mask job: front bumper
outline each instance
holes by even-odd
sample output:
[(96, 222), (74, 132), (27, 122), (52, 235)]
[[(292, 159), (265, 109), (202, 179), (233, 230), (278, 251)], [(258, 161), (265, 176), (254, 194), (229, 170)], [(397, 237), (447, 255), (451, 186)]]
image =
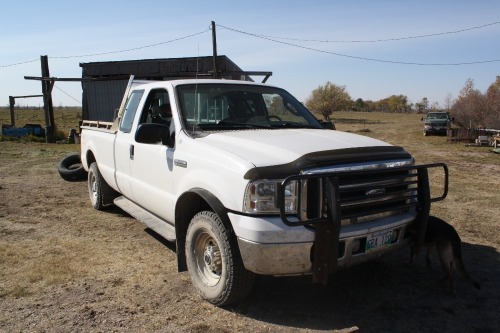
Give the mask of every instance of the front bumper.
[(228, 213), (230, 219), (237, 238), (240, 251), (243, 262), (246, 269), (255, 273), (266, 275), (283, 275), (304, 274), (310, 272), (311, 268), (311, 260), (310, 256), (311, 250), (314, 240), (314, 231), (304, 227), (291, 227), (283, 223), (280, 217), (268, 217), (250, 216)]
[[(369, 260), (400, 247), (414, 238), (415, 250), (423, 243), (431, 202), (443, 200), (448, 193), (448, 170), (445, 164), (438, 163), (425, 165), (394, 167), (377, 170), (344, 171), (290, 176), (281, 183), (277, 199), (281, 217), (266, 217), (241, 215), (232, 213), (228, 214), (237, 238), (243, 263), (246, 269), (259, 274), (272, 275), (313, 274), (313, 281), (326, 284), (328, 275), (338, 269)], [(298, 181), (300, 190), (305, 188), (306, 183), (312, 187), (299, 193), (298, 207), (304, 207), (301, 203), (305, 203), (309, 195), (327, 204), (318, 206), (316, 211), (304, 214), (287, 215), (285, 211), (286, 185), (292, 181)], [(428, 169), (442, 168), (444, 172), (442, 196), (431, 197)], [(360, 187), (365, 196), (349, 195), (357, 192)], [(388, 193), (393, 188), (397, 189), (394, 196)], [(314, 187), (318, 188), (320, 192), (311, 190)], [(317, 206), (313, 201), (313, 208)]]
[(439, 134), (445, 134), (449, 128), (447, 125), (428, 125), (424, 126), (424, 131), (428, 133)]
[[(313, 247), (314, 241), (314, 230), (304, 227), (289, 227), (282, 223), (274, 224), (281, 219), (271, 218), (258, 218), (231, 214), (231, 218), (235, 227), (235, 231), (238, 236), (238, 243), (242, 259), (246, 269), (255, 273), (265, 275), (289, 275), (312, 274), (314, 255)], [(339, 246), (338, 268), (344, 268), (373, 259), (400, 247), (409, 241), (408, 227), (415, 219), (415, 214), (401, 214), (361, 224), (343, 226), (340, 233)], [(397, 234), (397, 238), (389, 245), (367, 252), (363, 246), (366, 242), (367, 235), (392, 229)], [(287, 232), (292, 230), (297, 234), (291, 235)], [(258, 227), (262, 232), (256, 232)], [(245, 235), (251, 239), (246, 238), (240, 235)]]

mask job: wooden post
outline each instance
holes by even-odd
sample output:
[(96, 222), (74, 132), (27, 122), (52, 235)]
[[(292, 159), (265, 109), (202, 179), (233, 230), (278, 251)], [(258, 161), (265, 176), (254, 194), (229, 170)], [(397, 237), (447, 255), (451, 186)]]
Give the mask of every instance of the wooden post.
[[(50, 81), (42, 80), (42, 90), (44, 102), (45, 121), (46, 129), (46, 143), (55, 143), (55, 134), (54, 136), (55, 128), (55, 124), (53, 110), (52, 100), (51, 95), (53, 84), (54, 83)], [(41, 67), (42, 77), (49, 78), (50, 76), (47, 56), (41, 56)]]
[(217, 52), (216, 33), (216, 26), (214, 21), (212, 21), (211, 24), (212, 31), (213, 51), (213, 78), (216, 79), (217, 79)]
[[(44, 105), (45, 124), (46, 130), (50, 125), (50, 118), (48, 108), (48, 101), (47, 88), (46, 81), (41, 81), (42, 86), (42, 90)], [(44, 59), (46, 62), (47, 58), (46, 56), (41, 56), (41, 76), (43, 77), (47, 76), (45, 75), (48, 70), (44, 65)]]
[(15, 98), (13, 96), (9, 96), (9, 106), (10, 110), (11, 126), (15, 126), (14, 108), (15, 102)]

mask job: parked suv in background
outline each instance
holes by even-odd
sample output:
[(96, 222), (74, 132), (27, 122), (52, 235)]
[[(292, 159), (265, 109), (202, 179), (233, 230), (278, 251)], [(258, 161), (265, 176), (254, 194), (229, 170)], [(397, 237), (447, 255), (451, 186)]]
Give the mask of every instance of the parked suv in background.
[(453, 119), (450, 116), (448, 112), (428, 112), (426, 116), (421, 119), (424, 123), (424, 128), (423, 132), (424, 136), (431, 134), (446, 134), (447, 130), (451, 128), (451, 123)]

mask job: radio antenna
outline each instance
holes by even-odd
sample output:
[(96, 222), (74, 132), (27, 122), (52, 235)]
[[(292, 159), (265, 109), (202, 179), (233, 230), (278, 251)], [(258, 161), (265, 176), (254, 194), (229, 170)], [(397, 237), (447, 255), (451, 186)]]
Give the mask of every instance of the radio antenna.
[(213, 78), (216, 79), (217, 79), (217, 63), (216, 65), (217, 59), (217, 51), (216, 32), (216, 26), (214, 21), (212, 21), (211, 24), (212, 35), (213, 51)]
[(195, 90), (194, 97), (195, 99), (194, 104), (194, 108), (193, 113), (195, 116), (196, 121), (194, 123), (193, 121), (193, 126), (192, 133), (195, 134), (198, 120), (199, 122), (198, 115), (199, 117), (197, 110), (198, 109), (197, 104), (198, 100), (197, 93), (198, 77), (199, 67), (199, 43), (198, 45), (196, 63), (195, 85)]

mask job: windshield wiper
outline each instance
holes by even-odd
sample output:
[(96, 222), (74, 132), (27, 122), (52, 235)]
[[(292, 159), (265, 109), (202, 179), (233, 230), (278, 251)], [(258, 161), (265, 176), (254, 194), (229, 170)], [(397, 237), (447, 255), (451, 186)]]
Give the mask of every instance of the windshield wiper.
[(291, 122), (279, 122), (281, 123), (277, 123), (270, 125), (274, 128), (302, 128), (315, 129), (319, 129), (322, 128), (311, 124), (307, 124)]
[(217, 124), (198, 124), (197, 127), (202, 130), (218, 130), (239, 129), (255, 128), (262, 129), (268, 129), (273, 128), (269, 125), (255, 124), (249, 123), (221, 122)]
[(226, 126), (229, 125), (228, 127), (235, 127), (252, 128), (263, 128), (261, 129), (268, 128), (273, 128), (269, 125), (248, 123), (224, 123), (223, 126), (226, 125)]

